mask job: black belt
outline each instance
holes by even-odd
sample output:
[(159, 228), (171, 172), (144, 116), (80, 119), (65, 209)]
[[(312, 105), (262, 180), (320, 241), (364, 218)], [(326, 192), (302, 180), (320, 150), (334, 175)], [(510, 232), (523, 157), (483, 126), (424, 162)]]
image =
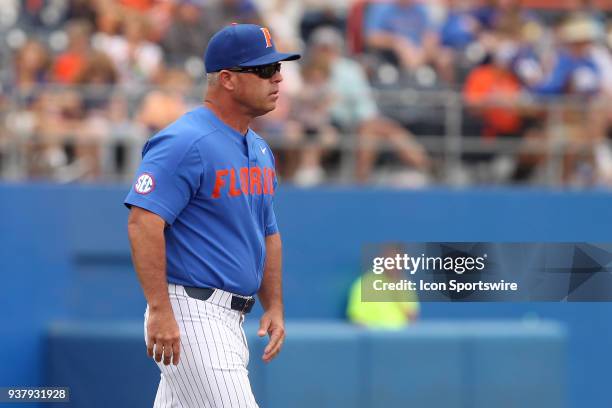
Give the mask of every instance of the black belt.
[[(246, 314), (250, 312), (252, 308), (255, 303), (255, 297), (241, 297), (236, 295), (232, 295), (231, 300), (231, 309), (239, 311)], [(204, 301), (210, 298), (216, 289), (210, 288), (206, 288), (192, 287), (184, 286), (185, 291), (189, 297), (200, 300)]]

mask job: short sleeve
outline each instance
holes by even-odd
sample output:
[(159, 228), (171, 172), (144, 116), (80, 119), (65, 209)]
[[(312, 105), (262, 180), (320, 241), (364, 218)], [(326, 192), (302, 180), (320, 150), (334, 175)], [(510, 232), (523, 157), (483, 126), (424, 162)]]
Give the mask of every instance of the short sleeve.
[(266, 236), (272, 235), (278, 233), (279, 230), (278, 227), (276, 220), (273, 204), (270, 204), (268, 208), (266, 209), (265, 222), (266, 222), (265, 233)]
[(155, 137), (148, 142), (143, 149), (143, 159), (137, 172), (131, 188), (124, 202), (127, 207), (135, 206), (143, 208), (158, 215), (171, 225), (176, 218), (196, 194), (200, 186), (203, 168), (200, 154), (195, 143), (189, 144), (175, 136), (164, 135)]

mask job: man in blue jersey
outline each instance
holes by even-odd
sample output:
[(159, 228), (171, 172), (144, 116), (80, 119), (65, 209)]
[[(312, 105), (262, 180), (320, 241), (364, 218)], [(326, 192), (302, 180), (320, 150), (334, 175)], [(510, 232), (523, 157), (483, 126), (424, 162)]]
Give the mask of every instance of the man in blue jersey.
[(210, 39), (205, 56), (208, 85), (204, 105), (186, 114), (151, 138), (143, 147), (143, 159), (125, 203), (131, 209), (128, 224), (133, 262), (147, 301), (145, 316), (145, 337), (148, 355), (154, 357), (162, 373), (154, 407), (257, 407), (247, 375), (248, 350), (242, 326), (244, 315), (250, 311), (257, 293), (264, 310), (258, 334), (270, 336), (262, 358), (267, 363), (279, 353), (285, 336), (281, 284), (281, 241), (273, 208), (273, 198), (276, 186), (274, 158), (267, 143), (248, 127), (252, 119), (275, 109), (281, 79), (280, 62), (298, 59), (300, 55), (278, 53), (267, 28), (249, 24), (234, 24), (219, 31)]

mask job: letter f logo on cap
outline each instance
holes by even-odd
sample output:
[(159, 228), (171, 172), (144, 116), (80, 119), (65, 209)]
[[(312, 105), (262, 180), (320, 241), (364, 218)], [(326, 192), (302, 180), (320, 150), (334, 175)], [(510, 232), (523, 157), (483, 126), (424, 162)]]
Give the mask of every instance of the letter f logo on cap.
[(268, 29), (269, 28), (264, 27), (260, 28), (265, 38), (266, 44), (266, 48), (272, 47), (272, 44), (271, 35)]

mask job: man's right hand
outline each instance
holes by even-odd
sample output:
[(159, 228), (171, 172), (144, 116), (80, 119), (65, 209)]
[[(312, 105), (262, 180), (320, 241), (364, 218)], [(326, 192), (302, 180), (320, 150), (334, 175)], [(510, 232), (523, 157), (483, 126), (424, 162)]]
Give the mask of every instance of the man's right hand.
[(130, 241), (134, 266), (145, 295), (148, 305), (147, 332), (147, 352), (150, 358), (154, 356), (156, 361), (160, 363), (163, 357), (164, 364), (169, 365), (172, 361), (176, 366), (179, 362), (180, 350), (180, 332), (174, 316), (168, 293), (168, 285), (166, 277), (166, 263), (164, 229), (166, 224), (163, 218), (154, 213), (133, 205), (128, 220), (128, 234)]
[(178, 365), (180, 354), (180, 332), (171, 307), (167, 307), (159, 310), (149, 308), (147, 323), (147, 353), (149, 357), (154, 357), (156, 362), (162, 362), (162, 356), (164, 365), (168, 365), (172, 362), (174, 365)]

